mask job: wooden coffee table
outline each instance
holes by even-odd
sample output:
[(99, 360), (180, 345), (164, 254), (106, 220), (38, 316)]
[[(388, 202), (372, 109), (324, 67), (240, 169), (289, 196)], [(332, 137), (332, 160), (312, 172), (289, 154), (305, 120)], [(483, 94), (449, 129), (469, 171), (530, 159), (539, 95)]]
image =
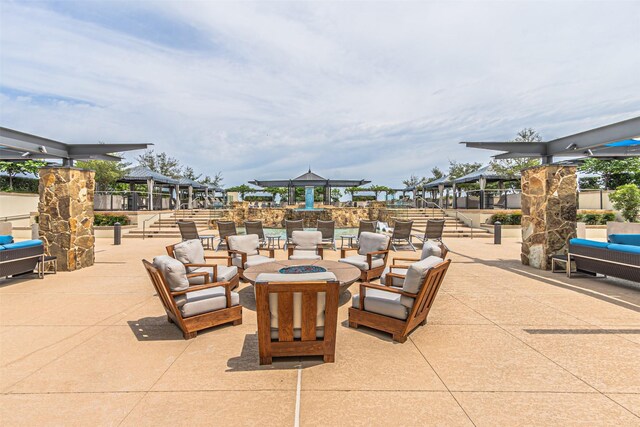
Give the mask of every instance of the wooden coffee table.
[(281, 268), (286, 267), (300, 265), (311, 265), (323, 267), (328, 271), (333, 272), (340, 283), (340, 293), (344, 293), (348, 287), (360, 278), (360, 271), (357, 267), (344, 263), (326, 260), (276, 260), (276, 261), (255, 266), (244, 270), (243, 276), (246, 280), (254, 284), (259, 273), (277, 273)]

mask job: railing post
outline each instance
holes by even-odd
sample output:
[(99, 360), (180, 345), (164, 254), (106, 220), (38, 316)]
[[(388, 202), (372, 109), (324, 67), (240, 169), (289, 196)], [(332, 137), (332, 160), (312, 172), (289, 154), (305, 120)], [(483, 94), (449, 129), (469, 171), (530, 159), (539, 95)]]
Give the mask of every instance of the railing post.
[(501, 244), (501, 240), (502, 226), (501, 222), (497, 221), (494, 224), (494, 244), (499, 245)]

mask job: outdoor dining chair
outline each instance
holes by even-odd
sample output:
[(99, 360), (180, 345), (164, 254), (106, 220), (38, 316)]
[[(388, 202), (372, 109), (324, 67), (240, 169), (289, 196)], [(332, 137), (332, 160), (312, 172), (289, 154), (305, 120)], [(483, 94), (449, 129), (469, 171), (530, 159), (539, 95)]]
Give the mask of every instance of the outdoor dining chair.
[(288, 247), (288, 260), (319, 260), (323, 259), (323, 241), (321, 231), (301, 231), (297, 230), (292, 232), (292, 241)]
[[(250, 235), (244, 235), (228, 236), (227, 241), (228, 253), (232, 261), (232, 265), (236, 266), (241, 274), (246, 269), (253, 266), (269, 262), (274, 262), (274, 249), (260, 248), (258, 235), (252, 234)], [(268, 251), (269, 257), (260, 255), (260, 251)]]
[(252, 234), (256, 234), (259, 238), (260, 244), (264, 246), (266, 243), (266, 241), (262, 221), (245, 221), (244, 223), (245, 227), (245, 231), (247, 235)]
[[(361, 270), (361, 280), (368, 281), (381, 276), (385, 268), (388, 256), (390, 242), (390, 238), (386, 235), (368, 232), (363, 232), (360, 237), (360, 243), (358, 248), (341, 248), (341, 258), (339, 262), (350, 264)], [(346, 251), (356, 250), (358, 254), (347, 257)]]
[(414, 252), (416, 250), (411, 241), (411, 233), (413, 225), (413, 221), (396, 221), (394, 226), (393, 231), (391, 238), (391, 245), (394, 251), (396, 251), (396, 245), (400, 245), (401, 243), (406, 242)]
[(322, 242), (326, 244), (331, 246), (334, 250), (336, 249), (335, 238), (335, 221), (329, 221), (317, 220), (317, 229), (322, 235)]
[(224, 246), (227, 241), (227, 237), (237, 235), (237, 232), (235, 222), (231, 221), (217, 221), (217, 225), (219, 234), (220, 241), (216, 249), (217, 252), (223, 244)]
[(304, 224), (303, 220), (285, 220), (286, 237), (285, 246), (285, 250), (291, 242), (292, 236), (293, 231), (303, 231), (304, 229), (303, 223)]
[(442, 241), (442, 237), (446, 220), (444, 219), (440, 220), (436, 219), (428, 219), (427, 222), (424, 235), (417, 234), (413, 236), (418, 239), (424, 243), (428, 240)]
[[(231, 256), (215, 255), (216, 256), (205, 255), (203, 246), (199, 240), (194, 239), (184, 241), (176, 244), (167, 246), (166, 249), (169, 256), (178, 260), (184, 264), (188, 273), (208, 272), (209, 276), (209, 281), (214, 282), (223, 281), (231, 283), (231, 288), (234, 289), (239, 285), (239, 275), (237, 267), (232, 265)], [(204, 278), (200, 276), (189, 278), (189, 284), (200, 284), (204, 283)], [(222, 264), (216, 264), (211, 260), (220, 260), (225, 262)]]
[(203, 245), (210, 249), (213, 249), (213, 242), (215, 238), (215, 235), (199, 235), (196, 225), (194, 221), (190, 221), (178, 220), (177, 224), (183, 241), (197, 239), (202, 241)]

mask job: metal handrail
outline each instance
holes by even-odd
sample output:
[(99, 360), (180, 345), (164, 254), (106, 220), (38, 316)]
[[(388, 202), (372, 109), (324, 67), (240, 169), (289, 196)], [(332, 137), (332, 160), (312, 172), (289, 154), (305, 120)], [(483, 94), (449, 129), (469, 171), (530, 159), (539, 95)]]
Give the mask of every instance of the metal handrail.
[(150, 221), (156, 217), (158, 217), (159, 224), (159, 228), (158, 231), (161, 231), (162, 224), (161, 221), (161, 213), (158, 213), (147, 219), (143, 221), (143, 241), (146, 237), (146, 225), (148, 221)]
[[(470, 225), (469, 224), (470, 232), (470, 238), (473, 239), (473, 219), (461, 213), (457, 210), (455, 210), (456, 217), (455, 228), (456, 232), (457, 230), (459, 217), (462, 217), (468, 220)], [(433, 208), (437, 207), (445, 216), (449, 216), (444, 209), (437, 204), (438, 203), (428, 201), (427, 203), (432, 205)]]
[(16, 215), (10, 216), (0, 217), (0, 220), (5, 221), (9, 221), (25, 219), (30, 219), (32, 215), (28, 214), (23, 214), (21, 215)]

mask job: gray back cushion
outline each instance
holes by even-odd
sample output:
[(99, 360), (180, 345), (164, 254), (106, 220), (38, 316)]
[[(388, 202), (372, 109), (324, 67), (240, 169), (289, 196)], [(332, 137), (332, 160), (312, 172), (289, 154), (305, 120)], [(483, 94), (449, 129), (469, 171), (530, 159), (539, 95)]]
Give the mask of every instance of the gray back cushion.
[(322, 243), (322, 233), (319, 231), (293, 231), (292, 236), (292, 242), (296, 245), (296, 249), (311, 249), (315, 250), (317, 247), (317, 245)]
[(434, 256), (442, 258), (442, 252), (441, 248), (438, 244), (434, 242), (426, 239), (423, 245), (420, 259), (423, 260), (430, 256)]
[(172, 291), (179, 291), (186, 290), (189, 286), (189, 282), (186, 275), (186, 270), (182, 262), (167, 255), (154, 257), (153, 265), (161, 272), (167, 283)]
[[(406, 274), (402, 289), (403, 291), (413, 293), (415, 294), (419, 292), (430, 269), (444, 261), (440, 258), (435, 256), (431, 256), (416, 263), (411, 264)], [(410, 308), (413, 305), (414, 299), (410, 297), (402, 296), (400, 302), (404, 305)]]
[(256, 234), (251, 234), (249, 235), (244, 235), (232, 236), (228, 237), (229, 249), (243, 252), (250, 256), (251, 255), (258, 255), (259, 240), (259, 236)]
[(363, 232), (360, 236), (359, 240), (359, 244), (358, 255), (366, 255), (367, 253), (385, 250), (388, 248), (390, 238), (386, 235), (369, 232)]
[[(174, 255), (177, 260), (185, 264), (193, 263), (194, 264), (201, 264), (205, 263), (204, 253), (204, 249), (202, 243), (199, 239), (194, 239), (192, 240), (187, 240), (175, 245), (174, 248)], [(192, 268), (188, 269), (191, 273)]]

